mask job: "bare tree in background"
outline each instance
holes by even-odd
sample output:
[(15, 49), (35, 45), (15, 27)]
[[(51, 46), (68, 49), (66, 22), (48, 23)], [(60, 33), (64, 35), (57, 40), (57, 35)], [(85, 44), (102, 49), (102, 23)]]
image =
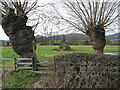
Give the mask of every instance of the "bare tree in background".
[(29, 12), (30, 12), (36, 8), (37, 0), (35, 1), (30, 2), (29, 0), (2, 0), (1, 2), (0, 0), (0, 4), (2, 15), (2, 27), (4, 30), (6, 34), (9, 38), (12, 45), (14, 51), (23, 58), (35, 57), (35, 51), (34, 53), (36, 46), (35, 48), (34, 41), (35, 43), (34, 31), (33, 31), (31, 26), (27, 26), (26, 24), (28, 19), (28, 16), (27, 16)]
[(66, 31), (66, 32), (70, 31), (70, 29), (69, 25), (66, 25), (66, 22), (60, 18), (59, 18), (57, 13), (56, 12), (53, 8), (52, 6), (51, 8), (51, 3), (47, 3), (49, 4), (44, 5), (44, 7), (40, 8), (38, 13), (37, 11), (37, 14), (36, 14), (39, 20), (38, 22), (39, 22), (37, 29), (36, 27), (36, 32), (44, 35), (45, 36), (49, 37), (63, 33)]
[[(55, 40), (55, 36), (56, 36), (60, 34), (65, 33), (66, 30), (68, 34), (68, 30), (69, 32), (70, 30), (69, 24), (68, 26), (65, 21), (58, 17), (58, 15), (54, 9), (53, 10), (52, 4), (54, 3), (48, 3), (44, 5), (44, 7), (39, 8), (39, 11), (38, 9), (39, 13), (38, 11), (35, 16), (36, 16), (38, 17), (38, 21), (36, 22), (39, 22), (38, 26), (37, 26), (35, 31), (37, 35), (38, 34), (42, 34), (44, 36), (49, 37), (48, 41), (49, 39), (49, 44), (54, 44)], [(35, 20), (33, 20), (33, 23), (37, 21)], [(37, 39), (38, 41), (38, 38)]]
[(108, 2), (104, 0), (101, 2), (96, 2), (93, 0), (89, 0), (88, 2), (84, 2), (81, 0), (68, 0), (64, 2), (64, 8), (68, 9), (67, 10), (67, 16), (63, 15), (64, 14), (60, 12), (58, 8), (54, 4), (54, 7), (56, 11), (59, 15), (59, 16), (70, 24), (70, 25), (89, 36), (90, 40), (91, 40), (93, 49), (95, 50), (95, 54), (103, 54), (104, 48), (106, 43), (105, 36), (105, 29), (110, 27), (112, 29), (110, 26), (113, 25), (114, 28), (118, 19), (119, 13), (118, 11), (119, 1)]

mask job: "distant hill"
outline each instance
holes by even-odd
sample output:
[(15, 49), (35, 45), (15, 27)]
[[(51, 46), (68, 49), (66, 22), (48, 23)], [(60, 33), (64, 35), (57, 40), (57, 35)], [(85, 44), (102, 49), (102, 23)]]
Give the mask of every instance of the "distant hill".
[[(66, 38), (66, 40), (89, 40), (89, 37), (83, 34), (73, 33), (75, 34), (65, 34)], [(48, 37), (44, 37), (45, 38), (48, 40), (62, 40), (63, 35), (56, 35), (58, 36)], [(42, 37), (42, 36), (37, 35), (36, 37), (37, 39)]]
[(74, 33), (75, 34), (66, 34), (65, 37), (66, 35), (66, 40), (89, 40), (89, 37), (86, 35), (82, 34), (78, 34)]
[[(90, 40), (88, 36), (84, 34), (74, 33), (72, 34), (65, 34), (66, 38), (66, 40), (70, 41), (71, 40)], [(116, 34), (106, 36), (106, 39), (112, 40), (116, 39), (120, 39), (119, 35), (120, 37), (120, 33), (118, 33)], [(48, 37), (43, 37), (46, 38), (48, 40), (62, 40), (63, 35), (56, 35), (58, 36)], [(38, 36), (40, 35), (36, 36), (37, 39), (43, 36)]]
[(112, 35), (106, 36), (106, 39), (112, 40), (116, 39), (120, 39), (120, 33), (116, 33), (118, 34), (114, 34)]
[[(88, 36), (84, 34), (74, 33), (70, 34), (65, 34), (66, 38), (66, 40), (70, 41), (71, 40), (90, 40)], [(62, 40), (63, 35), (59, 35), (51, 37), (45, 37), (38, 35), (37, 34), (36, 39), (43, 38), (45, 39), (43, 40)], [(112, 40), (116, 39), (120, 39), (120, 33), (115, 34), (106, 36), (106, 39)], [(5, 43), (9, 41), (10, 40), (0, 40), (0, 44), (3, 43)]]
[[(67, 42), (68, 41), (77, 41), (75, 42), (80, 41), (82, 40), (82, 41), (86, 40), (90, 40), (88, 36), (84, 34), (74, 33), (70, 34), (65, 34)], [(51, 41), (57, 40), (58, 42), (62, 40), (63, 35), (59, 35), (51, 37), (45, 37), (38, 35), (36, 37), (37, 43), (41, 43), (39, 42), (46, 44), (47, 44)], [(116, 33), (116, 34), (106, 36), (107, 41), (108, 40), (111, 40), (113, 42), (111, 43), (116, 42), (120, 42), (116, 39), (119, 39), (120, 41), (120, 33)], [(9, 40), (8, 40), (0, 40), (0, 45), (6, 45), (8, 41), (9, 43)]]

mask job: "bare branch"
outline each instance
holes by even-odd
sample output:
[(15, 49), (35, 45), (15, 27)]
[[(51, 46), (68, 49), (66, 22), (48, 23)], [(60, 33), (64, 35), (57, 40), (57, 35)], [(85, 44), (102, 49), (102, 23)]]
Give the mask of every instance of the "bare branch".
[(107, 27), (112, 24), (116, 22), (116, 20), (118, 17), (119, 16), (117, 10), (118, 6), (120, 2), (119, 1), (113, 2), (107, 2), (104, 0), (101, 1), (103, 2), (96, 2), (93, 0), (89, 1), (88, 3), (86, 2), (82, 2), (82, 0), (72, 0), (64, 2), (65, 8), (68, 13), (67, 13), (71, 19), (68, 19), (62, 16), (62, 15), (56, 8), (55, 10), (63, 20), (64, 20), (70, 24), (74, 27), (81, 31), (85, 33), (86, 32), (93, 29), (94, 28), (98, 25), (102, 27), (101, 28)]

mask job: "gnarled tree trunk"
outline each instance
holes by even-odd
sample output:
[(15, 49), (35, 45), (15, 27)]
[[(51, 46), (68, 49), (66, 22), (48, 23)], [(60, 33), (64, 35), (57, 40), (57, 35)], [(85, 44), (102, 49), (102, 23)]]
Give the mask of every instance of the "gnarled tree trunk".
[(4, 17), (2, 20), (2, 26), (5, 32), (9, 38), (13, 49), (18, 55), (20, 55), (21, 58), (28, 58), (35, 57), (35, 54), (33, 48), (36, 46), (33, 43), (34, 40), (35, 42), (34, 31), (33, 32), (32, 27), (28, 26), (26, 26), (27, 21), (28, 17), (25, 15), (17, 16), (14, 11), (15, 10), (10, 8), (9, 13), (5, 16)]
[[(103, 50), (105, 46), (106, 42), (105, 37), (105, 32), (104, 28), (106, 28), (110, 26), (110, 25), (114, 25), (118, 24), (118, 20), (119, 16), (118, 9), (120, 5), (118, 4), (120, 4), (119, 0), (117, 0), (114, 2), (107, 2), (107, 0), (102, 0), (100, 3), (99, 0), (97, 2), (93, 0), (88, 0), (88, 2), (83, 2), (80, 0), (65, 0), (67, 1), (63, 2), (64, 4), (68, 15), (64, 16), (60, 10), (59, 12), (58, 5), (54, 5), (53, 7), (59, 15), (59, 16), (73, 27), (89, 36), (91, 40), (94, 51), (95, 49), (95, 54), (103, 54)], [(111, 28), (111, 30), (113, 29), (115, 28)], [(67, 16), (69, 17), (66, 17)]]
[(104, 28), (101, 28), (98, 24), (94, 29), (90, 30), (89, 29), (89, 33), (88, 31), (87, 34), (90, 38), (92, 46), (92, 48), (93, 48), (95, 52), (93, 53), (97, 54), (102, 55), (103, 53), (106, 42), (105, 36), (105, 32)]

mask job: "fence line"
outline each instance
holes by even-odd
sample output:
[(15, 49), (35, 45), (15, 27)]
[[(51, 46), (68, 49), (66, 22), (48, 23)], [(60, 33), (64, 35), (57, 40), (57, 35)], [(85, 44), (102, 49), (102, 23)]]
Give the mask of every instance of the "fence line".
[[(0, 60), (14, 60), (15, 58), (0, 58)], [(29, 59), (30, 60), (32, 58), (17, 58), (19, 60), (28, 60)], [(48, 61), (46, 60), (51, 61), (50, 59), (49, 59), (36, 59), (39, 61)]]
[[(35, 67), (35, 59), (34, 58), (0, 58), (0, 61), (13, 60), (13, 62), (0, 62), (0, 64), (5, 65), (14, 65), (15, 72), (18, 68), (18, 70), (24, 69), (27, 70), (31, 70), (36, 71), (36, 68), (40, 70), (47, 70), (51, 69), (46, 66), (43, 66), (47, 63), (45, 62), (40, 62), (36, 64), (38, 66)], [(45, 59), (36, 59), (38, 61), (47, 61), (51, 62), (53, 60)], [(26, 61), (27, 61), (27, 62), (23, 62)], [(29, 61), (30, 62), (28, 62), (28, 61)]]
[(14, 60), (14, 58), (0, 58), (0, 60)]

